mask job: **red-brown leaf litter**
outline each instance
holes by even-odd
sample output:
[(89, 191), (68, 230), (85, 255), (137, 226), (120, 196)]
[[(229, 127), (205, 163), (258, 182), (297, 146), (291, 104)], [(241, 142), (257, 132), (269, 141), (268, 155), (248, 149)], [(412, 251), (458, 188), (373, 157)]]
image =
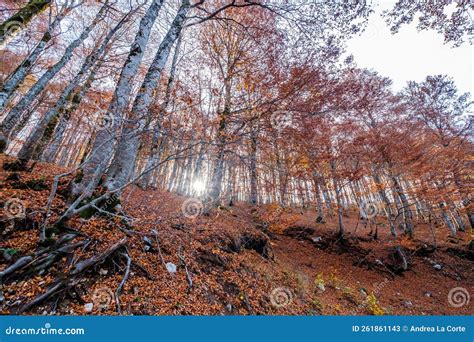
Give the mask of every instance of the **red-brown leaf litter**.
[[(18, 199), (24, 207), (24, 216), (12, 218), (2, 211), (0, 234), (0, 273), (22, 257), (30, 255), (34, 261), (49, 254), (65, 235), (73, 233), (71, 243), (85, 243), (58, 256), (51, 265), (37, 272), (27, 265), (19, 275), (14, 273), (2, 280), (0, 309), (2, 314), (24, 313), (29, 314), (82, 315), (250, 315), (363, 315), (367, 314), (422, 315), (465, 315), (474, 313), (472, 301), (460, 307), (452, 306), (447, 299), (450, 290), (459, 286), (474, 294), (473, 252), (468, 247), (471, 237), (469, 232), (460, 232), (452, 238), (445, 227), (435, 227), (436, 250), (433, 246), (433, 235), (428, 225), (418, 222), (413, 239), (391, 237), (382, 218), (376, 222), (364, 222), (355, 208), (345, 210), (344, 223), (347, 232), (343, 239), (336, 236), (336, 216), (331, 217), (324, 223), (316, 223), (315, 208), (282, 208), (277, 205), (252, 206), (242, 203), (212, 208), (191, 219), (182, 214), (182, 204), (187, 198), (159, 190), (145, 190), (132, 185), (123, 193), (121, 216), (109, 217), (98, 215), (88, 218), (73, 217), (61, 228), (47, 228), (49, 246), (39, 246), (39, 228), (44, 220), (53, 177), (66, 169), (37, 162), (30, 171), (18, 172), (1, 170), (0, 175), (1, 184), (0, 201), (4, 205), (11, 199)], [(23, 311), (27, 305), (60, 281), (73, 277), (73, 266), (109, 250), (116, 244), (121, 245), (54, 294)], [(48, 222), (54, 222), (67, 207), (59, 194), (54, 200)], [(65, 191), (70, 176), (59, 182), (58, 194)], [(127, 260), (120, 250), (126, 250), (131, 260), (127, 277)], [(377, 238), (373, 237), (378, 222)], [(124, 215), (134, 220), (124, 221)], [(2, 165), (7, 157), (1, 156)]]

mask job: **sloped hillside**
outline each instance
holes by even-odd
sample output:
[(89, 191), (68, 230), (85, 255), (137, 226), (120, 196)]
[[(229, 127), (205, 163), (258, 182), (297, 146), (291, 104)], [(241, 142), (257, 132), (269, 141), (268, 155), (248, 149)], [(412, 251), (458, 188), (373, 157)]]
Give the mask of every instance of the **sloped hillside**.
[[(382, 225), (375, 240), (373, 228), (359, 218), (356, 209), (346, 211), (344, 219), (347, 230), (344, 240), (335, 236), (335, 216), (324, 223), (315, 223), (316, 215), (314, 208), (281, 208), (276, 205), (253, 206), (239, 203), (226, 207), (212, 208), (192, 217), (183, 216), (183, 209), (189, 199), (158, 190), (144, 190), (135, 186), (129, 187), (122, 196), (122, 204), (111, 217), (99, 212), (87, 216), (75, 217), (60, 227), (49, 225), (59, 218), (67, 204), (57, 195), (46, 220), (48, 201), (54, 176), (65, 170), (56, 166), (38, 163), (27, 171), (4, 170), (12, 160), (2, 156), (0, 201), (3, 205), (0, 227), (0, 309), (2, 313), (50, 314), (205, 315), (291, 314), (295, 315), (382, 314), (473, 314), (472, 302), (459, 306), (448, 294), (454, 288), (474, 289), (473, 252), (468, 249), (470, 234), (462, 231), (456, 238), (447, 236), (444, 228), (436, 231), (437, 249), (433, 248), (433, 238), (427, 225), (418, 224), (414, 239), (390, 239)], [(67, 176), (59, 182), (58, 193), (66, 195)], [(40, 233), (44, 227), (47, 238), (40, 242)]]

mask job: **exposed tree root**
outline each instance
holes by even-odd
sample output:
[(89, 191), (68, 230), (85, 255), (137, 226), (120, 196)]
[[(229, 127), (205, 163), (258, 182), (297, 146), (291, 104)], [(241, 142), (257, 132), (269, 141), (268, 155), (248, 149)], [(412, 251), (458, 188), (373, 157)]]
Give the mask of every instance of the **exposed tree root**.
[(31, 256), (24, 256), (26, 257), (22, 257), (19, 259), (13, 264), (5, 269), (4, 271), (0, 272), (0, 281), (4, 279), (7, 276), (11, 274), (17, 270), (22, 268), (26, 265), (30, 263), (33, 259)]
[[(47, 291), (39, 295), (29, 302), (23, 305), (16, 313), (22, 313), (41, 303), (50, 297), (62, 291), (70, 289), (78, 283), (81, 278), (82, 273), (87, 270), (92, 266), (101, 262), (106, 259), (118, 250), (126, 245), (127, 239), (124, 238), (107, 249), (103, 252), (85, 260), (80, 261), (75, 264), (69, 274), (64, 276), (50, 287)], [(72, 248), (72, 245), (68, 245), (67, 248)]]
[(120, 254), (125, 257), (127, 261), (126, 266), (125, 272), (121, 282), (120, 283), (115, 293), (115, 298), (117, 311), (120, 315), (121, 313), (120, 300), (119, 298), (125, 284), (129, 276), (132, 260), (129, 255), (128, 252)]

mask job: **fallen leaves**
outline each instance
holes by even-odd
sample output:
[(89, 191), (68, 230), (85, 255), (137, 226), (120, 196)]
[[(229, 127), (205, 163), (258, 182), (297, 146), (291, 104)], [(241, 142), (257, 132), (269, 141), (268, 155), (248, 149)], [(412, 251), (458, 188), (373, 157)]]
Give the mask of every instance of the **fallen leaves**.
[[(122, 204), (126, 213), (135, 219), (132, 226), (123, 231), (123, 222), (118, 218), (112, 219), (100, 216), (86, 219), (75, 217), (67, 221), (67, 226), (83, 234), (76, 240), (91, 239), (87, 246), (61, 258), (44, 273), (10, 283), (3, 290), (6, 305), (1, 308), (1, 313), (10, 313), (10, 308), (29, 301), (45, 291), (60, 278), (71, 271), (69, 262), (87, 259), (103, 252), (127, 236), (127, 250), (132, 260), (130, 275), (120, 296), (122, 314), (184, 315), (257, 314), (307, 314), (315, 311), (328, 314), (345, 314), (351, 310), (338, 289), (354, 285), (356, 279), (370, 281), (372, 275), (348, 263), (349, 259), (318, 250), (308, 241), (303, 242), (279, 234), (293, 225), (312, 226), (315, 216), (309, 218), (297, 211), (276, 205), (260, 206), (254, 211), (249, 205), (238, 203), (229, 210), (212, 209), (208, 216), (199, 216), (192, 220), (184, 218), (180, 209), (185, 198), (164, 191), (145, 190), (132, 186), (124, 191)], [(90, 269), (75, 287), (32, 309), (28, 313), (86, 314), (115, 315), (117, 311), (114, 297), (125, 270), (125, 263), (119, 258), (111, 258)], [(17, 222), (11, 230), (3, 229), (0, 247), (12, 251), (14, 259), (38, 251), (38, 224), (43, 218), (45, 202), (49, 194), (49, 190), (12, 189), (5, 181), (0, 196), (0, 202), (12, 195), (23, 199), (29, 208), (24, 226)], [(315, 279), (320, 271), (330, 275), (332, 261), (337, 264), (337, 269), (345, 271), (336, 274), (341, 284), (319, 293), (314, 282), (305, 280), (308, 274), (314, 273), (311, 279)], [(285, 287), (292, 291), (292, 302), (288, 306), (276, 307), (271, 305), (269, 295), (275, 287)], [(20, 172), (21, 180), (42, 177), (49, 186), (56, 168), (39, 163), (33, 173)], [(392, 245), (382, 240), (375, 245), (369, 241), (360, 241), (367, 248), (378, 248), (377, 254)], [(59, 195), (53, 206), (53, 220), (66, 207)], [(262, 253), (264, 243), (277, 251), (276, 257), (273, 261)], [(270, 223), (268, 232), (276, 236), (271, 241), (262, 230), (262, 222)], [(413, 249), (413, 239), (396, 241), (405, 248)], [(182, 257), (183, 256), (194, 286), (189, 290), (189, 284)], [(0, 258), (0, 270), (10, 263)], [(0, 181), (10, 174), (1, 170)], [(150, 249), (145, 248), (144, 237), (148, 237)], [(332, 228), (330, 223), (318, 226)], [(384, 307), (388, 304), (378, 296)], [(206, 260), (206, 256), (213, 256), (214, 260)]]

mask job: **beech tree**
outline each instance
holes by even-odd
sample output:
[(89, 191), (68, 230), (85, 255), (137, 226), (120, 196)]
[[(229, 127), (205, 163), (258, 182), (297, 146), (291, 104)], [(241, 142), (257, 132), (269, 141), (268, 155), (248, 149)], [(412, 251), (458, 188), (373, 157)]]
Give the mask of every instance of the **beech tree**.
[(470, 12), (472, 9), (472, 5), (469, 0), (449, 1), (429, 1), (423, 2), (399, 0), (392, 9), (384, 13), (387, 21), (393, 33), (397, 33), (401, 27), (414, 21), (418, 21), (417, 26), (417, 30), (426, 30), (431, 29), (443, 34), (445, 43), (449, 43), (456, 47), (467, 41), (472, 45), (472, 40), (468, 40), (472, 32), (472, 20)]
[(67, 47), (59, 61), (47, 70), (14, 107), (10, 110), (0, 126), (0, 151), (4, 150), (7, 144), (8, 138), (15, 125), (17, 124), (22, 114), (31, 104), (39, 93), (45, 88), (50, 81), (65, 65), (71, 58), (74, 50), (87, 38), (92, 30), (103, 17), (106, 12), (108, 7), (107, 5), (103, 5), (89, 26), (87, 26), (80, 36), (76, 39)]
[[(88, 209), (97, 210), (105, 202), (119, 203), (122, 190), (132, 184), (163, 189), (218, 205), (231, 205), (240, 200), (254, 205), (277, 202), (280, 207), (296, 206), (312, 210), (319, 225), (334, 217), (337, 221), (336, 231), (341, 239), (347, 234), (346, 214), (356, 208), (364, 224), (371, 226), (371, 236), (377, 239), (381, 217), (394, 238), (401, 233), (412, 237), (420, 220), (435, 218), (444, 224), (452, 235), (465, 228), (464, 219), (473, 220), (468, 180), (472, 104), (467, 94), (458, 94), (453, 82), (447, 76), (430, 76), (423, 82), (410, 82), (402, 92), (393, 93), (391, 80), (372, 71), (357, 68), (350, 58), (340, 64), (345, 40), (362, 29), (370, 8), (361, 3), (327, 3), (299, 1), (285, 3), (219, 0), (215, 2), (182, 0), (178, 3), (154, 0), (145, 4), (122, 2), (99, 4), (80, 3), (50, 4), (50, 19), (27, 54), (15, 59), (17, 67), (5, 74), (0, 94), (3, 119), (0, 125), (4, 150), (17, 156), (21, 168), (26, 169), (29, 162), (41, 160), (71, 167), (76, 176), (69, 184), (69, 203), (58, 224)], [(83, 18), (82, 31), (75, 34), (59, 32), (59, 27), (77, 16)], [(40, 61), (45, 51), (62, 46), (61, 55), (51, 52), (50, 60)], [(91, 8), (93, 18), (79, 10)]]
[(46, 10), (50, 5), (53, 0), (29, 0), (21, 9), (10, 17), (0, 24), (0, 48), (6, 44), (17, 35), (26, 28), (31, 21), (42, 12)]

